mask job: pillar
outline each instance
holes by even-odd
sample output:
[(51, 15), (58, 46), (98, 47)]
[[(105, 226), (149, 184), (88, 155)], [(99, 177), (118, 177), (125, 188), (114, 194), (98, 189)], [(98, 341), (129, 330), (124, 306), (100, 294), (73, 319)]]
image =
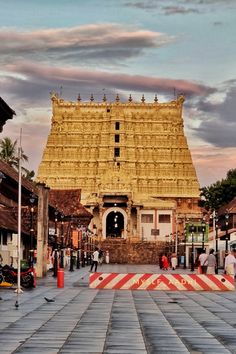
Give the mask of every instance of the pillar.
[(47, 271), (47, 257), (48, 249), (47, 251), (48, 243), (48, 204), (49, 192), (49, 188), (44, 185), (46, 184), (41, 183), (37, 185), (38, 193), (38, 204), (37, 227), (37, 256), (36, 273), (38, 277), (42, 277), (46, 275)]

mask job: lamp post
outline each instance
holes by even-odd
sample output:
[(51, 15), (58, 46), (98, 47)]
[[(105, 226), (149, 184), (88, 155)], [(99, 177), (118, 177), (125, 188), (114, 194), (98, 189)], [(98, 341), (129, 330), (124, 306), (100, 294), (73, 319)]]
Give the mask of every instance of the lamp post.
[(186, 232), (186, 228), (184, 228), (184, 269), (186, 269), (186, 235), (187, 237)]
[(204, 242), (205, 240), (204, 239), (206, 228), (206, 224), (204, 218), (201, 223), (202, 235), (202, 249), (203, 251), (205, 247)]
[(194, 230), (195, 228), (193, 224), (191, 224), (190, 229), (192, 241), (191, 257), (191, 271), (194, 271)]
[(72, 230), (73, 226), (71, 223), (70, 232), (71, 230), (70, 241), (70, 266), (69, 271), (72, 272), (74, 271), (73, 266), (73, 245), (72, 234)]
[(60, 259), (60, 268), (64, 268), (64, 215), (62, 212), (60, 216), (61, 218), (61, 242)]
[(80, 229), (80, 225), (78, 225), (78, 230), (79, 228), (78, 235), (78, 246), (77, 255), (77, 259), (76, 268), (79, 269), (80, 269), (80, 231), (81, 233)]
[(30, 200), (30, 242), (29, 259), (29, 267), (33, 267), (33, 263), (34, 247), (34, 227), (33, 223), (34, 211), (34, 205), (36, 197), (34, 194), (31, 194), (30, 197), (29, 202)]
[(58, 243), (57, 236), (57, 226), (58, 218), (57, 220), (58, 215), (58, 211), (56, 210), (55, 209), (54, 216), (54, 226), (55, 230), (54, 235), (54, 255), (53, 272), (53, 277), (57, 277), (58, 263), (58, 253), (57, 255), (58, 246), (57, 241)]
[(225, 240), (226, 241), (225, 246), (225, 253), (229, 252), (228, 251), (228, 241), (229, 239), (228, 232), (229, 216), (228, 212), (226, 212), (225, 217), (225, 227), (226, 231)]
[(215, 271), (217, 275), (218, 273), (218, 219), (216, 215), (215, 218), (215, 241), (216, 257), (216, 269)]

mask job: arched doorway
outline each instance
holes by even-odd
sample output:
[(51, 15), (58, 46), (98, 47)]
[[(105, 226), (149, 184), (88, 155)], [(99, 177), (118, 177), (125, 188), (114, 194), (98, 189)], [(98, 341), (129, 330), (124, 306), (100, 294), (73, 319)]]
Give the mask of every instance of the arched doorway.
[(104, 240), (108, 235), (113, 235), (113, 237), (121, 237), (126, 238), (127, 236), (127, 214), (122, 208), (118, 207), (113, 207), (106, 209), (106, 210), (103, 215), (102, 220), (102, 233)]
[(124, 231), (124, 216), (118, 211), (112, 211), (107, 215), (106, 222), (106, 238), (107, 236), (114, 237), (120, 237), (123, 235)]

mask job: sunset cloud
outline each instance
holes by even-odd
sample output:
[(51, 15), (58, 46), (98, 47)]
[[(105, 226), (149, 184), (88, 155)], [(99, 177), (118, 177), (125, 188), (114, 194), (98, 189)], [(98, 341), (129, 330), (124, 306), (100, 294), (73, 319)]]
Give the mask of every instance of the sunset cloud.
[(148, 30), (133, 29), (133, 26), (123, 26), (116, 24), (92, 24), (69, 28), (44, 29), (32, 31), (20, 31), (3, 29), (0, 33), (1, 53), (1, 61), (5, 60), (6, 56), (10, 60), (24, 57), (24, 58), (47, 61), (52, 59), (56, 61), (65, 60), (69, 62), (88, 59), (90, 60), (98, 58), (105, 60), (112, 60), (116, 62), (119, 60), (128, 58), (139, 55), (145, 50), (162, 46), (172, 42), (174, 38), (162, 33)]
[(18, 63), (6, 65), (5, 68), (9, 73), (21, 74), (25, 79), (9, 78), (10, 82), (14, 81), (13, 86), (17, 87), (18, 86), (20, 95), (20, 87), (27, 85), (28, 80), (32, 84), (38, 85), (40, 90), (40, 85), (45, 86), (47, 82), (48, 88), (60, 85), (71, 85), (78, 88), (82, 86), (83, 90), (87, 87), (91, 88), (102, 87), (110, 88), (116, 90), (123, 90), (147, 92), (155, 93), (168, 94), (175, 88), (177, 93), (183, 93), (187, 96), (200, 95), (208, 95), (216, 91), (214, 88), (206, 86), (200, 83), (183, 80), (177, 80), (165, 78), (158, 78), (140, 75), (131, 75), (123, 73), (117, 74), (103, 71), (87, 70), (81, 69), (77, 67), (59, 67), (35, 64), (30, 62), (29, 63), (21, 62)]

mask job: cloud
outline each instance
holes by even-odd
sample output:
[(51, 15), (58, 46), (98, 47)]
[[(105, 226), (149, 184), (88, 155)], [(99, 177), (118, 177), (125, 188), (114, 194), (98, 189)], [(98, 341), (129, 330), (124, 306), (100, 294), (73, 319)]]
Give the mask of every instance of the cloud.
[(88, 87), (91, 93), (91, 88), (95, 89), (100, 88), (106, 88), (118, 91), (123, 90), (142, 92), (147, 92), (171, 95), (174, 87), (177, 93), (183, 93), (189, 97), (196, 95), (208, 95), (216, 91), (214, 88), (195, 82), (184, 80), (177, 80), (166, 78), (160, 78), (138, 75), (132, 75), (120, 73), (119, 74), (102, 71), (86, 70), (76, 67), (59, 67), (43, 65), (29, 62), (18, 62), (20, 63), (10, 64), (5, 66), (5, 72), (6, 70), (11, 74), (21, 74), (24, 78), (22, 79), (9, 77), (5, 79), (5, 87), (14, 92), (14, 87), (20, 96), (23, 92), (28, 94), (36, 99), (42, 95), (46, 88), (49, 90), (61, 86), (70, 87), (74, 90), (75, 88), (84, 90)]
[(154, 9), (164, 10), (164, 15), (188, 14), (192, 13), (199, 14), (206, 11), (210, 12), (215, 7), (221, 5), (225, 7), (226, 6), (236, 7), (235, 0), (178, 0), (178, 5), (176, 5), (177, 0), (165, 0), (165, 7), (162, 6), (164, 2), (163, 0), (154, 0), (146, 1), (148, 0), (132, 1), (132, 0), (124, 2), (124, 6), (132, 7), (137, 9), (146, 10), (150, 11)]
[(7, 60), (12, 62), (12, 58), (17, 59), (40, 60), (47, 61), (52, 60), (56, 61), (65, 60), (69, 62), (76, 62), (83, 60), (101, 58), (108, 61), (112, 60), (116, 61), (122, 59), (126, 59), (140, 55), (145, 49), (156, 48), (167, 44), (174, 40), (174, 38), (158, 32), (146, 30), (139, 30), (135, 29), (130, 26), (123, 26), (116, 24), (91, 24), (70, 28), (45, 29), (28, 32), (21, 32), (14, 30), (8, 30), (4, 29), (0, 32), (1, 54), (1, 61)]
[(235, 147), (235, 123), (236, 101), (236, 85), (231, 85), (233, 84), (233, 80), (230, 82), (228, 82), (228, 88), (225, 92), (225, 97), (223, 101), (212, 101), (204, 99), (200, 99), (196, 106), (200, 116), (202, 116), (200, 126), (196, 130), (196, 134), (203, 140), (208, 142), (217, 147)]
[(183, 14), (196, 13), (200, 13), (200, 11), (194, 8), (187, 8), (180, 6), (166, 6), (162, 8), (164, 11), (165, 15)]
[(203, 145), (200, 147), (191, 147), (191, 153), (195, 167), (196, 167), (197, 174), (201, 187), (206, 186), (211, 184), (226, 177), (227, 172), (235, 165), (236, 148), (225, 148), (225, 149), (209, 146)]

